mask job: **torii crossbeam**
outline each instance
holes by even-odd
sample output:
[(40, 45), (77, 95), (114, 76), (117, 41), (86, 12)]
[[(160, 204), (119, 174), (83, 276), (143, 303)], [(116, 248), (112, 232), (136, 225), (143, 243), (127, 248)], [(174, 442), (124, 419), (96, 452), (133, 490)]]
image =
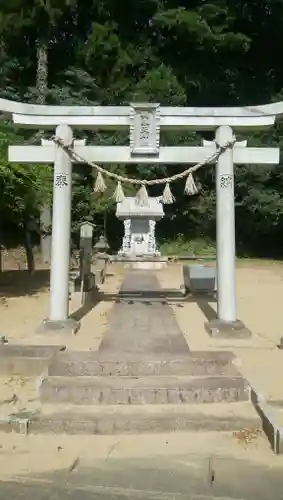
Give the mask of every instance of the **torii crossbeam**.
[[(205, 161), (216, 149), (216, 143), (221, 146), (233, 140), (235, 131), (242, 131), (272, 126), (276, 119), (283, 117), (283, 102), (261, 106), (206, 108), (172, 107), (161, 107), (157, 104), (137, 103), (126, 106), (48, 106), (21, 103), (0, 99), (0, 112), (11, 118), (16, 125), (23, 127), (53, 129), (66, 146), (72, 144), (76, 153), (87, 161), (94, 161), (98, 163), (160, 163), (164, 164), (177, 163), (192, 164)], [(235, 144), (220, 155), (216, 168), (217, 214), (217, 280), (218, 284), (217, 301), (217, 320), (208, 325), (211, 335), (232, 336), (245, 336), (250, 333), (237, 318), (236, 311), (234, 181), (234, 164), (277, 164), (279, 160), (279, 148), (249, 148), (245, 141)], [(47, 327), (73, 329), (68, 316), (68, 284), (70, 233), (71, 187), (72, 163), (68, 154), (59, 147), (47, 141), (43, 141), (41, 146), (10, 146), (9, 151), (9, 160), (15, 162), (54, 163), (54, 180), (53, 203), (51, 277), (50, 308)], [(73, 135), (71, 127), (96, 130), (102, 129), (115, 130), (128, 127), (130, 137), (129, 146), (116, 146), (104, 147), (93, 145), (86, 146), (84, 142), (77, 141), (73, 144)], [(215, 130), (215, 142), (204, 141), (202, 146), (186, 147), (159, 147), (160, 127), (170, 129)]]

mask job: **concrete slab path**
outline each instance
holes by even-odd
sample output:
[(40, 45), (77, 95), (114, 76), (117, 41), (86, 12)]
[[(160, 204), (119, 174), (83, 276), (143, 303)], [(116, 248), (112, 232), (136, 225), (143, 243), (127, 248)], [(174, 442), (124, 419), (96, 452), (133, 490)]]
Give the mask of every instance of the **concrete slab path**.
[[(115, 356), (122, 359), (129, 356), (133, 359), (141, 355), (148, 355), (152, 357), (155, 355), (162, 355), (164, 359), (189, 353), (189, 347), (175, 318), (172, 308), (165, 303), (162, 299), (163, 294), (158, 279), (152, 272), (136, 271), (130, 271), (126, 276), (121, 286), (120, 293), (124, 298), (121, 302), (115, 303), (108, 317), (108, 327), (104, 333), (102, 342), (99, 348), (99, 354), (106, 356), (106, 355)], [(147, 294), (152, 295), (160, 294), (160, 302), (153, 301), (135, 302), (134, 298), (136, 293), (140, 293), (146, 298)]]

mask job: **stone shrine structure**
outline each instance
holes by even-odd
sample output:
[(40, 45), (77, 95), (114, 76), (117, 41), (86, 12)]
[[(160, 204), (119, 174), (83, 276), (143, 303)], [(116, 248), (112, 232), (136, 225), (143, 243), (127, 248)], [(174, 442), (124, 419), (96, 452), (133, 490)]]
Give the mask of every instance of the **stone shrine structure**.
[(122, 220), (124, 224), (124, 236), (121, 250), (119, 251), (119, 255), (124, 256), (159, 256), (160, 252), (157, 251), (155, 235), (155, 231), (156, 221), (160, 220), (164, 215), (163, 206), (159, 197), (149, 197), (147, 205), (143, 206), (139, 205), (135, 197), (125, 197), (124, 201), (120, 203), (117, 203), (116, 215), (118, 219)]
[[(234, 165), (251, 164), (279, 164), (280, 148), (256, 147), (247, 147), (246, 141), (236, 142), (235, 135), (238, 131), (241, 135), (251, 130), (273, 126), (276, 120), (283, 118), (283, 102), (257, 106), (227, 107), (175, 107), (144, 103), (133, 103), (128, 106), (61, 106), (29, 104), (0, 99), (0, 112), (2, 116), (10, 118), (17, 127), (27, 127), (35, 129), (49, 129), (54, 140), (42, 140), (41, 145), (25, 145), (9, 146), (9, 161), (19, 163), (50, 163), (54, 165), (52, 229), (52, 246), (49, 314), (44, 323), (45, 329), (74, 331), (78, 327), (69, 316), (69, 278), (72, 166), (74, 162), (96, 162), (96, 164), (199, 164), (216, 163), (215, 176), (216, 181), (217, 269), (217, 318), (211, 321), (210, 334), (232, 337), (244, 335), (247, 330), (241, 321), (237, 320), (236, 293)], [(86, 145), (85, 141), (76, 140), (72, 132), (77, 128), (87, 130), (112, 130), (123, 129), (129, 131), (129, 144), (124, 146), (102, 146), (98, 144)], [(205, 141), (197, 146), (160, 146), (160, 129), (214, 131), (215, 139), (211, 142)], [(213, 158), (215, 151), (220, 154)], [(74, 155), (69, 154), (70, 148)]]

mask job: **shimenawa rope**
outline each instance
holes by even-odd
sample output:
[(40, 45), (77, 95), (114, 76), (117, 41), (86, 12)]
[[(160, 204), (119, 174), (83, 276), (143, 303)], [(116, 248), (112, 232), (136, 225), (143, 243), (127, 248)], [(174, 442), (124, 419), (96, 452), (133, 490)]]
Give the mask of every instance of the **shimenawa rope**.
[(164, 204), (169, 204), (174, 203), (175, 199), (171, 191), (170, 184), (175, 181), (186, 177), (184, 193), (188, 195), (194, 195), (199, 192), (194, 180), (193, 173), (202, 167), (208, 165), (217, 161), (221, 154), (229, 148), (233, 147), (236, 141), (235, 137), (232, 141), (227, 141), (224, 145), (220, 146), (216, 143), (216, 151), (205, 160), (177, 174), (168, 177), (152, 180), (131, 178), (111, 172), (91, 161), (88, 161), (80, 155), (75, 152), (73, 146), (65, 145), (60, 138), (53, 136), (52, 139), (55, 144), (60, 147), (69, 155), (70, 159), (80, 163), (86, 163), (97, 171), (97, 175), (94, 187), (94, 192), (99, 193), (104, 193), (107, 187), (103, 176), (117, 180), (117, 185), (113, 197), (116, 203), (122, 203), (125, 197), (123, 189), (123, 183), (140, 186), (136, 196), (137, 203), (141, 206), (148, 206), (149, 202), (147, 188), (148, 186), (165, 184), (161, 202)]

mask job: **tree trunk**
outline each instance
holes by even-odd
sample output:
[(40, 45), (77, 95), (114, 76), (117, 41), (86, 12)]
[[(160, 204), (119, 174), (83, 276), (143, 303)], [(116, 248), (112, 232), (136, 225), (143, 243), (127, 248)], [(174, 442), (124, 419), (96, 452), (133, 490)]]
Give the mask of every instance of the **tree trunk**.
[[(38, 40), (37, 45), (37, 71), (36, 78), (37, 100), (38, 104), (45, 104), (48, 90), (48, 44), (42, 40)], [(51, 226), (51, 207), (46, 202), (42, 207), (40, 213), (41, 242), (41, 255), (43, 263), (50, 264), (51, 252), (51, 234), (50, 230)]]
[(3, 258), (3, 254), (2, 237), (2, 233), (1, 220), (0, 223), (0, 272), (1, 274), (3, 268), (3, 264), (2, 260)]
[(37, 100), (38, 104), (45, 104), (48, 90), (48, 44), (41, 40), (37, 40), (37, 71), (36, 78)]
[(35, 263), (33, 249), (32, 243), (31, 232), (33, 225), (30, 221), (26, 220), (24, 220), (24, 245), (26, 254), (28, 271), (30, 275), (33, 275), (35, 270)]
[(106, 241), (107, 239), (107, 213), (106, 208), (103, 215), (103, 227), (104, 237)]
[(40, 214), (40, 226), (41, 252), (42, 262), (45, 264), (50, 264), (51, 248), (51, 210), (49, 204), (45, 204), (41, 207)]

